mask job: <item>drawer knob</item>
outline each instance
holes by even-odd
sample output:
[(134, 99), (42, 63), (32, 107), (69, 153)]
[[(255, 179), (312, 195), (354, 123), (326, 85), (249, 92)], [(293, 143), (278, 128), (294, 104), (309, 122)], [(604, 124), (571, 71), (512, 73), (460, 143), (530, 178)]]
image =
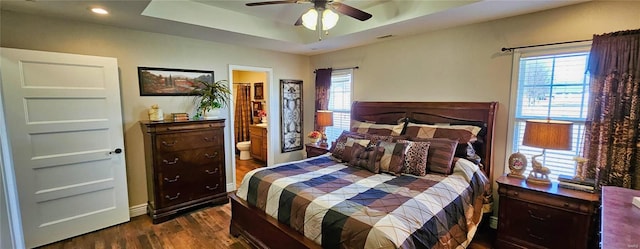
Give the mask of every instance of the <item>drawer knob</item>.
[(204, 140), (207, 142), (211, 142), (215, 140), (213, 138), (205, 137), (204, 136)]
[(211, 175), (212, 174), (216, 174), (219, 170), (219, 168), (215, 168), (215, 169), (211, 171), (207, 169), (206, 168), (205, 172)]
[(165, 195), (165, 198), (170, 200), (174, 200), (178, 198), (180, 194), (181, 193), (177, 193), (174, 197), (168, 196), (170, 195)]
[(177, 140), (172, 141), (174, 142), (169, 143), (165, 141), (162, 141), (162, 143), (164, 146), (171, 147), (177, 144)]
[(214, 152), (213, 155), (209, 155), (208, 153), (205, 153), (205, 157), (209, 158), (210, 159), (215, 158), (218, 154), (218, 152)]
[(164, 180), (171, 183), (174, 182), (178, 181), (178, 180), (180, 176), (178, 175), (177, 175), (173, 178), (175, 179), (169, 179), (165, 177)]
[(570, 205), (570, 204), (565, 202), (563, 205), (565, 207), (569, 207)]
[(214, 190), (218, 188), (219, 186), (219, 184), (217, 184), (213, 187), (211, 187), (207, 185), (205, 186), (208, 190), (212, 191), (210, 190)]
[(540, 236), (539, 236), (529, 233), (528, 235), (533, 238), (539, 240), (544, 240), (544, 238)]
[(176, 164), (178, 162), (179, 158), (174, 158), (174, 160), (173, 161), (169, 161), (165, 159), (163, 161), (165, 164), (170, 165)]
[(514, 196), (518, 196), (519, 194), (519, 192), (515, 191), (513, 192)]

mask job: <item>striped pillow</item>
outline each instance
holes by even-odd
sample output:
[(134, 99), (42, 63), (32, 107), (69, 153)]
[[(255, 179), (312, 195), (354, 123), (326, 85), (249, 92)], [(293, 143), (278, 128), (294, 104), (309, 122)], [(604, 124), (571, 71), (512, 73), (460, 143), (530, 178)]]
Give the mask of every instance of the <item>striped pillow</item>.
[(398, 124), (397, 125), (381, 124), (362, 122), (355, 120), (351, 120), (351, 131), (354, 132), (372, 134), (388, 136), (396, 136), (400, 135), (404, 127), (404, 123)]
[(417, 138), (413, 138), (412, 141), (426, 142), (430, 142), (427, 159), (426, 169), (430, 172), (445, 174), (452, 174), (452, 164), (456, 147), (458, 145), (458, 141), (444, 138), (429, 138), (425, 139)]
[(367, 148), (368, 144), (369, 146), (370, 140), (362, 139), (356, 139), (349, 137), (348, 137), (346, 141), (344, 150), (342, 154), (342, 161), (345, 162), (350, 162), (352, 159), (352, 155), (353, 155), (352, 151), (354, 147), (357, 144)]
[(354, 144), (352, 151), (352, 158), (349, 164), (353, 166), (364, 168), (373, 173), (379, 173), (380, 165), (380, 161), (382, 156), (384, 152), (384, 147), (377, 147), (369, 148), (362, 146), (359, 144)]
[(407, 144), (405, 143), (395, 143), (380, 141), (376, 147), (384, 147), (384, 152), (381, 158), (380, 165), (380, 172), (390, 173), (396, 175), (402, 173), (402, 170), (404, 162), (404, 154)]
[(342, 160), (342, 159), (344, 152), (346, 146), (347, 138), (362, 139), (364, 139), (364, 134), (362, 134), (354, 132), (347, 131), (343, 131), (341, 135), (337, 138), (335, 143), (333, 143), (331, 148), (330, 151), (332, 153), (332, 157), (333, 157), (338, 160)]

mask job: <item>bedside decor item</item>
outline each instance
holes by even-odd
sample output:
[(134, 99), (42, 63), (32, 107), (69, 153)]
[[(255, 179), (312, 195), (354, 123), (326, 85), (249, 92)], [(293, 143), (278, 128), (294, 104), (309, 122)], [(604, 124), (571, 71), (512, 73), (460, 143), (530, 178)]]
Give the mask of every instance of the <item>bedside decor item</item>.
[(313, 143), (315, 143), (319, 142), (322, 137), (322, 133), (318, 131), (312, 131), (306, 136), (311, 139), (309, 140)]
[(145, 67), (138, 67), (139, 84), (140, 92), (140, 96), (191, 96), (196, 94), (193, 90), (202, 86), (200, 82), (205, 82), (209, 83), (213, 82), (214, 76), (214, 71), (180, 69)]
[(153, 104), (149, 110), (148, 109), (149, 120), (154, 121), (163, 121), (164, 119), (163, 111), (159, 107), (157, 104)]
[(230, 100), (230, 91), (227, 80), (221, 80), (214, 82), (210, 82), (198, 81), (201, 83), (201, 87), (194, 89), (192, 92), (194, 96), (193, 101), (197, 107), (195, 116), (194, 114), (194, 119), (214, 119), (219, 118), (219, 109), (227, 105)]
[(550, 185), (550, 181), (547, 176), (550, 172), (549, 168), (543, 166), (542, 163), (537, 160), (537, 158), (544, 155), (546, 149), (565, 150), (570, 150), (572, 142), (572, 123), (563, 121), (553, 121), (548, 119), (546, 120), (527, 120), (526, 122), (523, 140), (523, 145), (528, 146), (542, 148), (542, 153), (532, 157), (532, 169), (527, 179), (527, 183)]
[(527, 161), (526, 156), (518, 151), (518, 152), (512, 154), (509, 158), (508, 164), (510, 171), (507, 176), (512, 177), (523, 179), (525, 178), (523, 174), (527, 166)]
[(326, 147), (328, 146), (327, 141), (326, 133), (325, 131), (327, 126), (333, 126), (333, 113), (332, 111), (324, 110), (318, 110), (316, 111), (317, 119), (316, 117), (318, 127), (320, 127), (322, 136), (321, 135), (320, 145)]
[(574, 179), (575, 179), (583, 181), (585, 180), (585, 173), (586, 175), (585, 168), (586, 165), (585, 165), (588, 161), (588, 159), (578, 156), (573, 157), (573, 160), (576, 161), (576, 166)]
[(289, 152), (298, 150), (302, 150), (303, 146), (302, 136), (303, 132), (303, 117), (302, 86), (303, 80), (286, 80), (280, 79), (281, 101), (281, 152)]

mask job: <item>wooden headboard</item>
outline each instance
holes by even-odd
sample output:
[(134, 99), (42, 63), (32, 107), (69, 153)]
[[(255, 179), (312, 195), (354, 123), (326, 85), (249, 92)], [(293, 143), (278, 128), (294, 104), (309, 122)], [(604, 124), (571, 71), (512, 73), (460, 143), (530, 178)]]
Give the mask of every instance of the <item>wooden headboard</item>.
[(498, 102), (353, 102), (351, 112), (351, 119), (361, 121), (372, 121), (377, 123), (392, 124), (397, 124), (400, 119), (408, 118), (410, 122), (431, 124), (438, 123), (461, 124), (474, 125), (483, 127), (483, 130), (478, 134), (478, 138), (484, 142), (481, 151), (476, 151), (481, 158), (484, 173), (492, 183), (493, 163), (493, 140), (495, 116), (497, 111), (498, 106)]

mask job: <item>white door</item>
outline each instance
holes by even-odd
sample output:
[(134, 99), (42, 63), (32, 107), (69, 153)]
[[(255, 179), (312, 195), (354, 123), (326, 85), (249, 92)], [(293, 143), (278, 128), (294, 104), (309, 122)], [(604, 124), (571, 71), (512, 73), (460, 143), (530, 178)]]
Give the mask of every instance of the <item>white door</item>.
[(129, 220), (123, 135), (117, 61), (113, 58), (14, 49), (0, 48), (3, 103), (19, 200), (25, 243), (27, 247), (35, 247), (121, 223)]

